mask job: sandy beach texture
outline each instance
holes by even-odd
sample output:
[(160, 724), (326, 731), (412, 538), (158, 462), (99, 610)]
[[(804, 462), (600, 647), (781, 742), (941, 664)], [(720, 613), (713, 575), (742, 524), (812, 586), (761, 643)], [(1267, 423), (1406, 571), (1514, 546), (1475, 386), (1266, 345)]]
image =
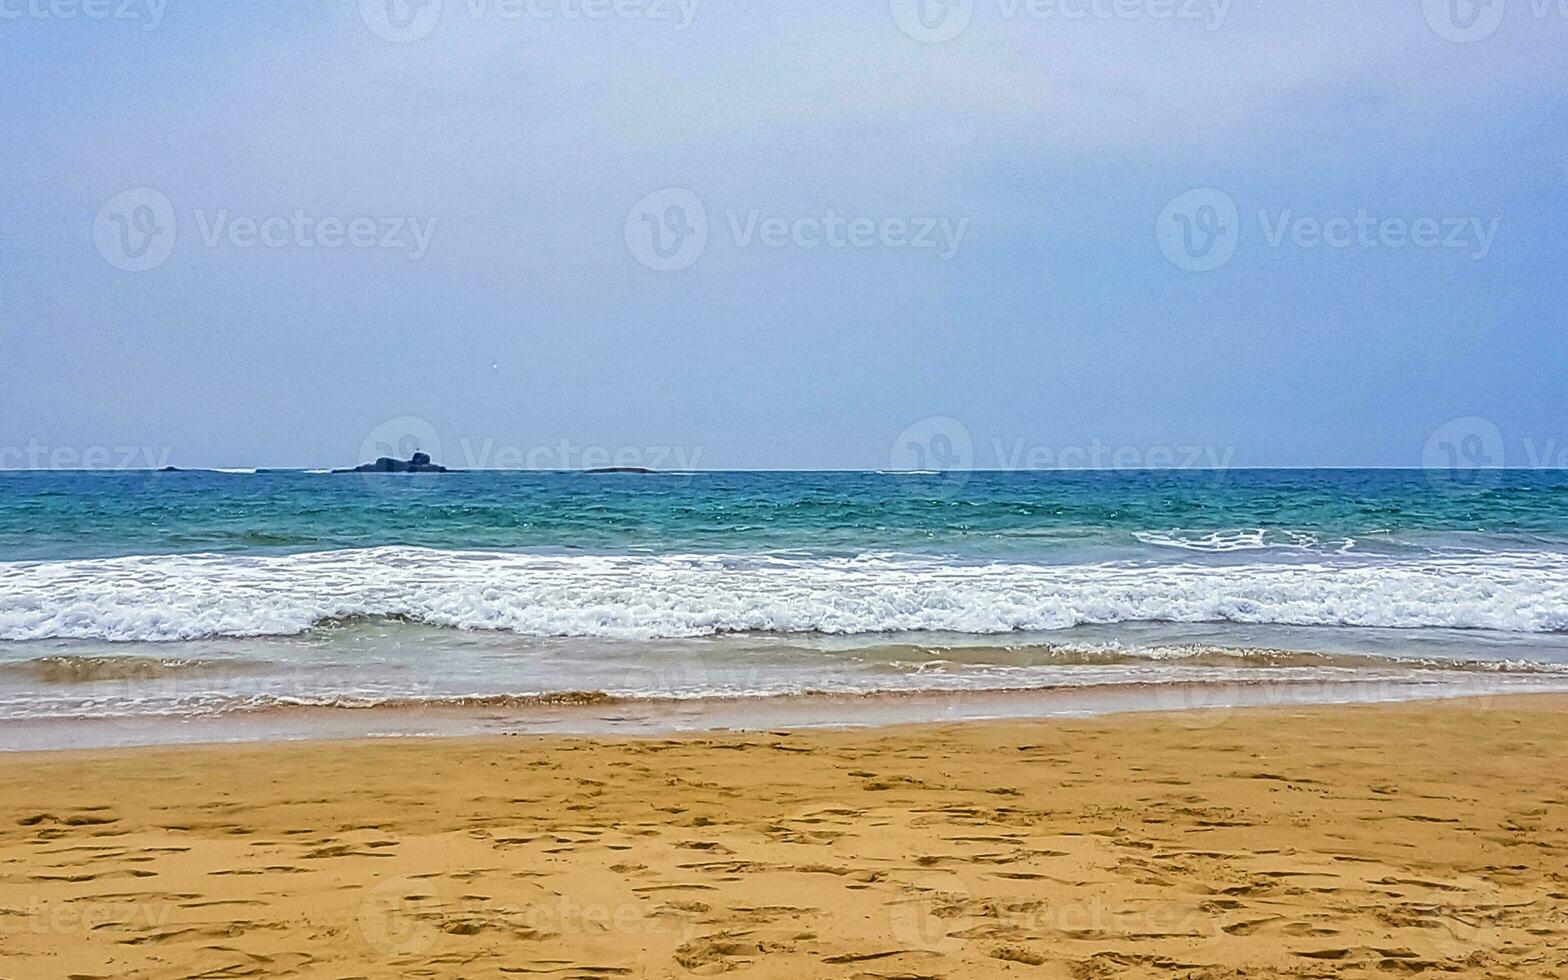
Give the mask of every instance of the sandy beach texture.
[(0, 977), (679, 977), (730, 972), (749, 977), (1381, 977), (1385, 976), (1568, 977), (1568, 698), (1544, 696), (1469, 702), (1254, 710), (1202, 716), (1165, 714), (853, 731), (706, 736), (636, 741), (513, 738), (195, 747), (0, 756)]

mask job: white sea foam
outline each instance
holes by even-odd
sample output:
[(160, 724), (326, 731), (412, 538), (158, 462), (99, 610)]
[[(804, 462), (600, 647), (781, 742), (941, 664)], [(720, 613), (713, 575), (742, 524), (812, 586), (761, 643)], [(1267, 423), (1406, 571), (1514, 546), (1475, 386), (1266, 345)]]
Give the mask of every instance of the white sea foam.
[(1144, 621), (1469, 628), (1536, 633), (1568, 630), (1568, 555), (1527, 552), (1424, 560), (1214, 564), (955, 564), (919, 557), (798, 558), (713, 555), (661, 556), (553, 556), (396, 548), (379, 548), (282, 556), (187, 555), (0, 564), (0, 639), (162, 640), (296, 634), (327, 620), (395, 615), (437, 626), (505, 630), (537, 636), (686, 637), (738, 631), (856, 633), (938, 631), (977, 634), (1052, 630), (1081, 624)]
[[(1181, 529), (1166, 531), (1135, 531), (1132, 536), (1142, 543), (1199, 552), (1218, 553), (1259, 550), (1312, 550), (1318, 548), (1320, 543), (1317, 536), (1310, 533), (1287, 530), (1267, 530), (1259, 528), (1213, 531), (1188, 531)], [(1334, 542), (1339, 551), (1348, 551), (1355, 543), (1349, 539), (1341, 539)]]

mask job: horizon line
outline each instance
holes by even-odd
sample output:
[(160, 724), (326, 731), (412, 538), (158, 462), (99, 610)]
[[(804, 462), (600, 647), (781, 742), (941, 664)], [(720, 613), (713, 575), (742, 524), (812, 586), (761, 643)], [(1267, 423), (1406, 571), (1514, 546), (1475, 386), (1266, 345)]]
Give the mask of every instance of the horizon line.
[(176, 466), (172, 464), (164, 467), (0, 467), (0, 474), (35, 473), (222, 473), (228, 475), (264, 475), (270, 473), (297, 473), (314, 475), (375, 476), (399, 477), (456, 475), (468, 473), (522, 473), (600, 475), (682, 475), (746, 473), (807, 474), (856, 474), (902, 476), (938, 476), (954, 474), (973, 474), (1137, 472), (1326, 471), (1386, 471), (1423, 472), (1462, 471), (1515, 472), (1568, 471), (1568, 467), (1547, 465), (1503, 466), (1480, 465), (1471, 467), (1400, 465), (1270, 465), (1129, 467), (981, 467), (941, 470), (909, 470), (862, 468), (774, 468), (744, 467), (735, 468), (648, 470), (641, 472), (604, 473), (602, 468), (449, 468), (443, 472), (417, 473), (381, 472), (308, 466)]

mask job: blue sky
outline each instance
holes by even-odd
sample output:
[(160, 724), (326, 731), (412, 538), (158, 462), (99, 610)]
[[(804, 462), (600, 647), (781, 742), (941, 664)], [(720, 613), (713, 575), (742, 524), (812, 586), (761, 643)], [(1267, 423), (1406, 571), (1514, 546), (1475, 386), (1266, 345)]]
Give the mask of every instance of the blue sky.
[[(0, 336), (10, 367), (0, 398), (0, 458), (145, 445), (176, 465), (338, 465), (404, 429), (453, 465), (577, 464), (585, 451), (711, 467), (880, 468), (908, 463), (908, 442), (962, 443), (973, 466), (1119, 452), (1124, 465), (1200, 448), (1233, 465), (1417, 465), (1469, 437), (1495, 460), (1524, 466), (1568, 447), (1568, 12), (1541, 0), (1260, 3), (1255, 0), (965, 0), (920, 12), (911, 1), (761, 5), (701, 0), (501, 0), (283, 2), (248, 6), (142, 0), (0, 0)], [(656, 232), (678, 269), (648, 249)]]

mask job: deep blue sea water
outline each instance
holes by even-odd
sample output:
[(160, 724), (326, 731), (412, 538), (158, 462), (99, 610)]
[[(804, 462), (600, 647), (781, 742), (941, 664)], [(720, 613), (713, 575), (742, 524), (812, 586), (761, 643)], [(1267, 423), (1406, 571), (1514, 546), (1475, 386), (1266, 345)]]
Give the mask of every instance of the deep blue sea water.
[(476, 705), (522, 714), (545, 700), (608, 704), (716, 699), (1082, 690), (1200, 684), (1230, 692), (1259, 683), (1373, 687), (1377, 696), (1551, 687), (1568, 679), (1568, 475), (1562, 471), (1191, 470), (929, 474), (785, 473), (616, 474), (483, 472), (412, 476), (276, 472), (0, 472), (0, 723), (116, 718), (204, 719), (297, 706)]

